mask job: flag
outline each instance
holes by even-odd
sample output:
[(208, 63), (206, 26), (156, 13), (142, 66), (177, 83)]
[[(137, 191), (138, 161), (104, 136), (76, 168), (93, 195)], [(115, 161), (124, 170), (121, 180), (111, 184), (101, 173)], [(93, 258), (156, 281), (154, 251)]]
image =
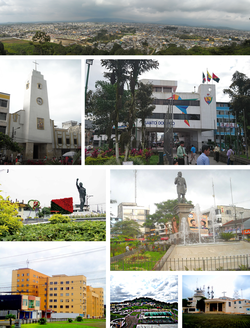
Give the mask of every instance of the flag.
[(207, 70), (207, 81), (210, 82), (211, 78), (211, 76)]
[(206, 78), (204, 73), (202, 73), (203, 75), (203, 82), (201, 83), (205, 83), (206, 82)]
[(220, 79), (221, 78), (218, 78), (213, 72), (212, 74), (212, 79), (218, 83), (219, 83)]

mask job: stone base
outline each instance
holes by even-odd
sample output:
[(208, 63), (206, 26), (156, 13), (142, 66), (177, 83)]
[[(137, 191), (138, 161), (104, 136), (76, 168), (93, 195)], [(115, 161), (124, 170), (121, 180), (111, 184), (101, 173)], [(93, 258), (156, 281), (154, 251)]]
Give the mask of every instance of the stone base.
[(187, 227), (189, 227), (188, 220), (188, 216), (192, 210), (193, 210), (194, 206), (186, 203), (179, 203), (175, 206), (174, 211), (178, 216), (179, 218), (179, 230), (180, 228), (180, 224), (183, 217), (186, 218), (187, 223)]

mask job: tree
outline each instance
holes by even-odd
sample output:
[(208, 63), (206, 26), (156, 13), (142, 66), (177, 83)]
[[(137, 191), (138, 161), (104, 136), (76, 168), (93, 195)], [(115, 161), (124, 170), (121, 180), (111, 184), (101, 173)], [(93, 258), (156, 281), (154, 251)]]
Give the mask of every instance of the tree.
[(140, 234), (140, 226), (137, 222), (133, 220), (125, 219), (126, 220), (116, 222), (111, 231), (112, 234), (119, 234), (128, 237), (135, 237)]
[(4, 237), (9, 234), (12, 235), (21, 230), (22, 226), (22, 224), (16, 216), (18, 212), (17, 209), (18, 208), (17, 204), (13, 203), (11, 203), (8, 199), (4, 200), (4, 199), (1, 195), (0, 198), (0, 237)]
[[(146, 221), (144, 225), (145, 226), (151, 227), (155, 227), (156, 224), (164, 223), (165, 224), (172, 221), (173, 217), (176, 217), (177, 225), (179, 224), (179, 219), (174, 210), (175, 207), (178, 203), (178, 199), (174, 199), (176, 200), (168, 200), (164, 202), (158, 203), (155, 204), (157, 208), (155, 213), (149, 216)], [(191, 205), (193, 205), (191, 201), (186, 202)]]
[(46, 42), (50, 42), (50, 36), (48, 35), (44, 32), (40, 31), (36, 31), (35, 35), (32, 38), (33, 42), (40, 42), (38, 43), (42, 44)]
[(248, 110), (250, 106), (250, 79), (244, 74), (236, 71), (233, 75), (231, 84), (228, 89), (224, 89), (223, 92), (229, 96), (230, 100), (230, 108), (232, 112), (236, 119), (236, 121), (244, 130), (245, 139), (247, 155), (248, 158), (248, 147), (250, 136), (250, 111)]
[(119, 157), (119, 146), (118, 133), (119, 113), (122, 108), (122, 97), (124, 90), (124, 85), (128, 78), (128, 64), (126, 60), (101, 60), (101, 65), (107, 68), (110, 72), (106, 73), (105, 77), (109, 78), (112, 85), (116, 84), (116, 94), (115, 111), (114, 115), (115, 127), (115, 144), (116, 158), (117, 164), (120, 164)]
[(12, 325), (12, 319), (16, 319), (16, 316), (12, 314), (9, 314), (5, 316), (5, 319), (9, 319), (10, 323), (10, 328)]
[(235, 237), (235, 234), (231, 232), (227, 232), (229, 233), (222, 233), (221, 232), (220, 237), (226, 241), (227, 241)]
[(6, 51), (4, 49), (4, 45), (0, 40), (0, 55), (6, 55)]
[(137, 113), (137, 117), (141, 119), (142, 129), (142, 147), (144, 150), (145, 144), (145, 121), (147, 117), (151, 116), (154, 109), (155, 109), (155, 105), (153, 105), (154, 98), (152, 97), (153, 91), (153, 89), (152, 84), (145, 84), (141, 82), (139, 82), (138, 87), (138, 89), (136, 93), (136, 101)]
[(206, 300), (206, 297), (203, 297), (199, 300), (197, 300), (196, 307), (198, 310), (205, 312), (205, 301), (203, 300)]
[(20, 152), (21, 150), (21, 149), (18, 144), (19, 143), (14, 142), (9, 136), (0, 132), (0, 149), (4, 149), (10, 150), (14, 152)]
[(129, 140), (127, 143), (126, 148), (124, 161), (126, 161), (128, 157), (128, 153), (129, 151), (132, 134), (132, 131), (136, 117), (135, 95), (136, 86), (138, 85), (138, 79), (140, 75), (152, 69), (157, 69), (159, 65), (158, 61), (154, 60), (127, 60), (128, 65), (129, 81), (129, 88), (131, 95), (130, 102), (128, 106), (128, 116), (127, 123), (128, 121), (127, 128), (128, 132)]

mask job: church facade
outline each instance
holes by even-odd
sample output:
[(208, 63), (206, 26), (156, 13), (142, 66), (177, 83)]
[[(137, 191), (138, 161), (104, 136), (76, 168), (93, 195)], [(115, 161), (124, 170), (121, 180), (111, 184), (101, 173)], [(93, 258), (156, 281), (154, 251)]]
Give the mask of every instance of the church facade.
[[(54, 127), (54, 122), (50, 117), (48, 94), (46, 81), (41, 73), (34, 68), (26, 81), (24, 96), (23, 109), (20, 110), (14, 113), (9, 113), (9, 109), (10, 95), (0, 93), (0, 118), (6, 118), (5, 126), (0, 119), (0, 130), (11, 137), (13, 141), (17, 142), (23, 150), (22, 152), (24, 160), (37, 159), (42, 159), (46, 158), (51, 159), (55, 157), (59, 158), (65, 153), (69, 151), (78, 151), (81, 147), (81, 125), (74, 121), (65, 122), (67, 123), (65, 127), (60, 128)], [(1, 106), (2, 105), (6, 106), (4, 111)]]

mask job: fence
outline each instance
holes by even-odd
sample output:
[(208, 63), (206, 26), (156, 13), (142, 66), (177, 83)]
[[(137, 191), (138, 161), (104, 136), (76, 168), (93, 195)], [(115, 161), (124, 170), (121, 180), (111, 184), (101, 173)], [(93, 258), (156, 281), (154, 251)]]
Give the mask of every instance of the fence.
[(219, 257), (193, 258), (186, 258), (170, 259), (166, 260), (165, 255), (161, 260), (156, 263), (155, 261), (151, 260), (142, 261), (138, 259), (139, 260), (130, 261), (122, 259), (115, 263), (111, 263), (111, 271), (131, 271), (129, 270), (138, 271), (202, 271), (209, 271), (244, 270), (248, 270), (250, 263), (250, 254), (248, 255), (224, 256)]
[(193, 271), (213, 271), (236, 270), (248, 270), (250, 262), (250, 254), (246, 255), (224, 256), (219, 257), (193, 258), (183, 259), (185, 258), (171, 259), (167, 260), (162, 267), (161, 271), (184, 271), (188, 270)]

